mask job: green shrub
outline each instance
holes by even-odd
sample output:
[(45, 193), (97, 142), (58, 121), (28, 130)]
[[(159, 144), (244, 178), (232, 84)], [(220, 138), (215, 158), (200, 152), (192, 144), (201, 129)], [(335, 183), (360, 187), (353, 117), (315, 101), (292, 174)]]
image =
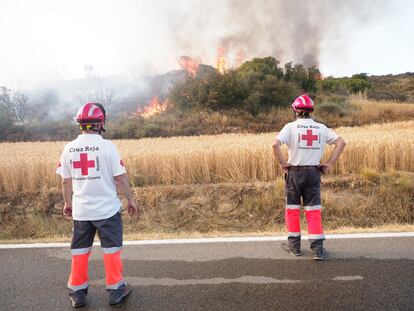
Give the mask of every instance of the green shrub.
[(141, 127), (136, 130), (136, 136), (137, 138), (148, 137), (158, 137), (165, 136), (166, 134), (162, 127), (158, 124), (152, 123), (147, 123), (149, 124), (145, 124)]
[(347, 104), (343, 103), (333, 102), (326, 102), (319, 105), (318, 104), (317, 110), (318, 108), (318, 113), (323, 114), (327, 114), (334, 115), (339, 117), (343, 117), (347, 115), (348, 111), (348, 109)]

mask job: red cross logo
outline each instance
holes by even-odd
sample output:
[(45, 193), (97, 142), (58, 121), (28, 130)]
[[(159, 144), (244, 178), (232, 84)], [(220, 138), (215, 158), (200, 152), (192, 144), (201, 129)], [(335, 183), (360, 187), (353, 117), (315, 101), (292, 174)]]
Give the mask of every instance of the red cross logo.
[(80, 156), (80, 161), (73, 161), (73, 166), (75, 169), (80, 168), (83, 176), (87, 176), (88, 174), (88, 169), (91, 168), (95, 167), (95, 161), (93, 160), (88, 161), (88, 154), (86, 153), (81, 153)]
[(311, 146), (313, 145), (313, 141), (317, 141), (319, 137), (318, 135), (313, 135), (312, 130), (307, 130), (307, 131), (306, 135), (303, 135), (301, 136), (302, 140), (306, 140), (307, 142), (307, 146)]

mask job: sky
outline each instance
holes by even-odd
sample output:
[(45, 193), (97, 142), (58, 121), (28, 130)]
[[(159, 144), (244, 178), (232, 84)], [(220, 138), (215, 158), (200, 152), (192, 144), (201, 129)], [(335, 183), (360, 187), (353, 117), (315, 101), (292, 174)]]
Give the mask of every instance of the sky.
[(35, 0), (0, 0), (0, 85), (15, 89), (28, 89), (46, 86), (54, 80), (81, 79), (91, 75), (103, 77), (113, 75), (124, 75), (132, 77), (164, 73), (179, 68), (177, 59), (182, 55), (198, 58), (204, 63), (215, 66), (218, 48), (224, 47), (229, 66), (234, 65), (236, 54), (241, 51), (247, 60), (256, 57), (273, 56), (283, 64), (290, 61), (318, 66), (324, 76), (345, 76), (361, 72), (375, 75), (414, 72), (414, 20), (411, 15), (414, 10), (414, 1), (406, 0), (312, 0), (117, 0)]

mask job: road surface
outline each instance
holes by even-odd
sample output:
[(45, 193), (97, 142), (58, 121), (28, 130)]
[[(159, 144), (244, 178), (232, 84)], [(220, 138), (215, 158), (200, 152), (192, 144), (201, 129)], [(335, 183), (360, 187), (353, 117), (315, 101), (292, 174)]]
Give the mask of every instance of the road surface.
[[(303, 241), (304, 256), (297, 258), (286, 253), (280, 248), (281, 238), (235, 239), (190, 241), (134, 242), (124, 246), (123, 258), (126, 280), (133, 290), (131, 297), (122, 306), (110, 307), (107, 303), (107, 294), (104, 288), (104, 272), (100, 246), (94, 246), (90, 260), (90, 284), (87, 305), (84, 310), (297, 310), (414, 310), (414, 232), (404, 236), (378, 237), (369, 235), (363, 238), (356, 236), (328, 239), (325, 244), (330, 254), (330, 260), (322, 262), (311, 261), (307, 241)], [(57, 244), (51, 247), (13, 248), (0, 244), (0, 310), (72, 310), (65, 288), (70, 267), (70, 247)]]

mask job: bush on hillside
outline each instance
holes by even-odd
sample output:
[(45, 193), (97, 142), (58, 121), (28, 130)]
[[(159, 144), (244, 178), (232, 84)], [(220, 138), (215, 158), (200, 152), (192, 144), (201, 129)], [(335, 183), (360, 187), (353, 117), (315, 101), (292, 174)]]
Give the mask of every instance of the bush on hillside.
[(283, 68), (279, 66), (279, 62), (271, 56), (264, 58), (256, 58), (246, 62), (238, 68), (227, 72), (221, 75), (217, 72), (210, 72), (205, 75), (198, 75), (194, 78), (189, 78), (172, 89), (169, 98), (174, 104), (176, 109), (183, 110), (206, 108), (214, 110), (223, 110), (240, 109), (255, 115), (261, 112), (268, 111), (274, 107), (287, 107), (297, 95), (303, 92), (311, 93), (317, 91), (317, 81), (320, 77), (320, 72), (316, 67), (306, 68), (302, 65), (289, 63)]
[(365, 73), (360, 74), (356, 74), (349, 78), (350, 77), (337, 78), (329, 77), (325, 79), (318, 81), (318, 92), (326, 94), (332, 94), (343, 95), (347, 96), (351, 94), (355, 94), (367, 91), (372, 87)]
[(347, 113), (347, 108), (346, 104), (342, 103), (334, 102), (325, 102), (317, 106), (318, 112), (320, 114), (328, 114), (340, 117), (344, 117)]

